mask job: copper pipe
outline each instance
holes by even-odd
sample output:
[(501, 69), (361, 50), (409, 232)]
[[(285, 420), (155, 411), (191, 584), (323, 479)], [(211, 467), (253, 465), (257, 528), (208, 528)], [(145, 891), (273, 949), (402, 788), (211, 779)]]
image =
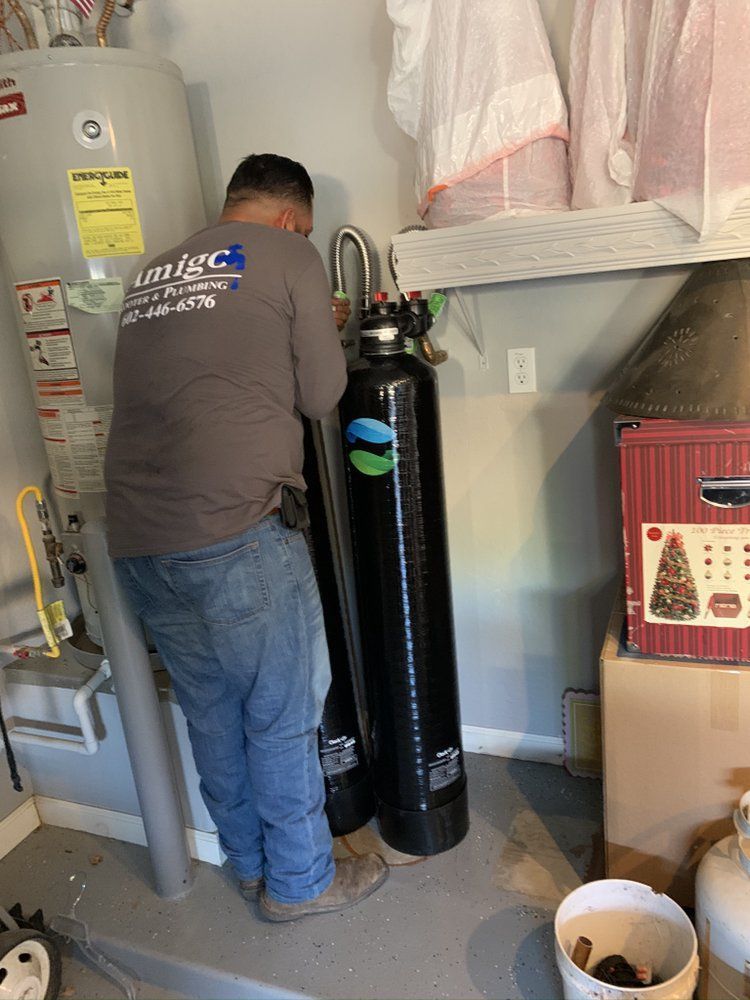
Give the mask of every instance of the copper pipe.
[(418, 338), (419, 343), (426, 361), (431, 365), (436, 366), (444, 362), (448, 359), (448, 352), (444, 350), (436, 349), (428, 336), (425, 334)]
[(108, 47), (107, 32), (110, 23), (116, 8), (116, 0), (105, 0), (103, 11), (97, 25), (96, 32), (97, 42), (100, 47)]
[(571, 957), (572, 962), (580, 969), (584, 971), (589, 960), (593, 946), (591, 940), (583, 936), (579, 936), (573, 949)]
[(8, 0), (9, 7), (16, 17), (21, 26), (25, 36), (28, 49), (38, 49), (39, 45), (33, 25), (30, 19), (23, 8), (19, 0)]

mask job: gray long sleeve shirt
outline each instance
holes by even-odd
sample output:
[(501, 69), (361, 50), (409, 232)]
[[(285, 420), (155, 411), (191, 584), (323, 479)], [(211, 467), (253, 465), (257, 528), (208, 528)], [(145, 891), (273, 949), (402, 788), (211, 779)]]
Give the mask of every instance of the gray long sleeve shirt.
[(157, 555), (195, 550), (238, 535), (279, 505), (282, 484), (304, 486), (301, 414), (319, 420), (334, 408), (346, 385), (346, 363), (332, 314), (328, 284), (323, 264), (313, 245), (300, 235), (258, 224), (229, 222), (207, 228), (146, 265), (128, 291), (120, 322), (114, 369), (114, 412), (106, 459), (107, 511), (110, 551), (113, 556)]

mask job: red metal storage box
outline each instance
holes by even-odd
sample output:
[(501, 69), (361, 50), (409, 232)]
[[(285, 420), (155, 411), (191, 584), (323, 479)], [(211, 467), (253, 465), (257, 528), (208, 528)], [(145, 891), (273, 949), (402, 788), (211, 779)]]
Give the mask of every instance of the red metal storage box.
[(616, 423), (621, 466), (627, 599), (627, 648), (646, 654), (723, 661), (750, 662), (750, 423), (623, 419)]

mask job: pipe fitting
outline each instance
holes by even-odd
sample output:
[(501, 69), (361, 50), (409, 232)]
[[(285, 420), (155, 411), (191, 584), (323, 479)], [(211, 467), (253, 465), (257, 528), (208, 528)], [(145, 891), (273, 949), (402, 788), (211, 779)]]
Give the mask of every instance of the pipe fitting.
[(73, 699), (73, 707), (79, 723), (80, 731), (69, 736), (55, 736), (30, 732), (14, 726), (8, 733), (16, 744), (54, 749), (92, 756), (98, 752), (100, 742), (97, 735), (91, 707), (91, 700), (96, 691), (112, 676), (109, 661), (105, 658), (89, 679), (75, 693)]
[(425, 334), (417, 338), (425, 360), (431, 365), (436, 367), (448, 360), (448, 351), (435, 348), (427, 334)]
[(83, 16), (80, 10), (69, 0), (44, 0), (43, 9), (45, 20), (50, 38), (50, 47), (79, 47), (84, 45), (83, 30)]

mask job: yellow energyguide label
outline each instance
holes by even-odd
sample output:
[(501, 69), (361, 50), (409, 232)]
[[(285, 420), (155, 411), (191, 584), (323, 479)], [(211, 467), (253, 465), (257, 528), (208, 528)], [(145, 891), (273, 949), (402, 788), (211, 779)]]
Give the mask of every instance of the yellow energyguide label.
[(107, 167), (103, 168), (84, 168), (68, 170), (68, 177), (83, 256), (89, 259), (141, 254), (145, 251), (139, 216), (132, 171), (125, 167)]

